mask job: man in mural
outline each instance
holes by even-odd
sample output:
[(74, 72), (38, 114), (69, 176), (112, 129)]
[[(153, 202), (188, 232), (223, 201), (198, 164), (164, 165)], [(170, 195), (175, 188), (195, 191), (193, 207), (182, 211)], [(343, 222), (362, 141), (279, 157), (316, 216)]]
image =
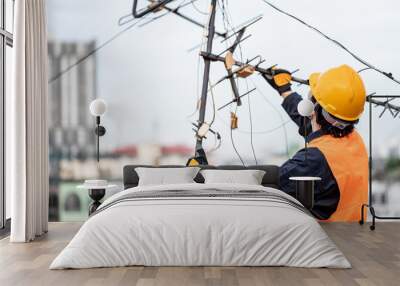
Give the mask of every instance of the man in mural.
[(360, 211), (361, 205), (367, 202), (368, 192), (368, 158), (364, 142), (355, 128), (363, 112), (366, 98), (365, 88), (362, 80), (356, 71), (345, 64), (328, 70), (323, 73), (313, 73), (309, 78), (310, 90), (309, 99), (314, 103), (314, 108), (310, 117), (305, 120), (299, 113), (297, 107), (302, 98), (298, 93), (291, 91), (291, 73), (283, 69), (270, 69), (272, 76), (264, 75), (264, 77), (271, 86), (279, 92), (283, 99), (282, 106), (291, 118), (299, 127), (299, 133), (303, 136), (307, 134), (306, 138), (309, 148), (300, 150), (280, 167), (280, 186), (282, 190), (295, 197), (295, 182), (288, 178), (295, 176), (313, 176), (322, 178), (315, 187), (315, 203), (312, 212), (316, 217), (333, 221), (358, 221), (360, 217)]

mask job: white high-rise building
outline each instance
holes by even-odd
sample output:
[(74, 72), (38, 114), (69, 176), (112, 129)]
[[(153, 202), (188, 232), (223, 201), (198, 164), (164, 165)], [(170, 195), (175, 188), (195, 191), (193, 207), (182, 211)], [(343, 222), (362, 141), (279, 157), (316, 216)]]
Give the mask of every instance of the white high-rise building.
[(64, 158), (71, 159), (92, 157), (95, 153), (95, 140), (94, 129), (95, 123), (94, 119), (89, 112), (89, 104), (96, 96), (96, 60), (95, 56), (91, 56), (61, 75), (60, 74), (88, 53), (95, 48), (95, 42), (65, 42), (49, 41), (48, 45), (49, 63), (49, 72), (50, 76), (48, 109), (49, 115), (49, 127), (50, 155), (59, 159)]
[[(50, 178), (50, 194), (49, 216), (50, 220), (59, 220), (59, 214), (61, 206), (62, 188), (60, 172), (62, 162), (74, 160), (84, 160), (95, 157), (96, 143), (94, 130), (95, 126), (95, 120), (89, 111), (89, 105), (92, 100), (96, 98), (96, 57), (92, 55), (77, 65), (72, 67), (77, 61), (86, 55), (95, 48), (95, 42), (63, 42), (48, 40), (49, 79), (48, 114), (49, 140)], [(75, 190), (74, 186), (70, 187)]]

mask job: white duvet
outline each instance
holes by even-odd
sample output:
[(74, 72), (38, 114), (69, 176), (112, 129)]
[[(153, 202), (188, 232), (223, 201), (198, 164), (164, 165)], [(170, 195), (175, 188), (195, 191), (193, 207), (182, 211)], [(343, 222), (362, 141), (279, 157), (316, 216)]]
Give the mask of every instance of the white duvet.
[(182, 184), (176, 185), (137, 187), (123, 191), (107, 199), (100, 207), (104, 209), (87, 220), (72, 240), (50, 265), (50, 269), (108, 267), (135, 265), (158, 266), (278, 266), (349, 268), (350, 264), (313, 217), (290, 205), (260, 199), (232, 198), (159, 198), (125, 201), (114, 204), (112, 202), (133, 192), (176, 190), (202, 190), (212, 188), (223, 190), (262, 190), (269, 193), (283, 195), (293, 201), (299, 203), (289, 196), (277, 190), (260, 186), (221, 184)]

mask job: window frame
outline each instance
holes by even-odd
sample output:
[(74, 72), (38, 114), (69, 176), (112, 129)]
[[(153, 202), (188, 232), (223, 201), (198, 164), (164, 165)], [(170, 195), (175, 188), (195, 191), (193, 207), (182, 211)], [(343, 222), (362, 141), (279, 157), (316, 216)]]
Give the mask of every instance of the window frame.
[[(6, 125), (5, 110), (6, 84), (6, 64), (7, 56), (6, 51), (8, 46), (12, 48), (13, 46), (13, 34), (6, 30), (7, 13), (6, 8), (6, 0), (0, 0), (1, 9), (0, 11), (1, 15), (0, 26), (0, 57), (1, 61), (0, 72), (0, 236), (4, 235), (5, 233), (9, 232), (10, 224), (10, 219), (6, 219), (6, 201), (5, 178), (5, 133)], [(14, 13), (14, 5), (15, 1), (13, 0), (11, 2), (13, 6), (12, 13)], [(13, 15), (7, 15), (13, 18)]]

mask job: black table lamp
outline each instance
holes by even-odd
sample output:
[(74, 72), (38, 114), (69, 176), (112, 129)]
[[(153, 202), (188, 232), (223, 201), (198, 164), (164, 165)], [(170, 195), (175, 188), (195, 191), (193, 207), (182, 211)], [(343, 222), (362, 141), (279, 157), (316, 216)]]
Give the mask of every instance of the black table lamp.
[(104, 135), (106, 133), (106, 129), (102, 126), (100, 124), (100, 117), (106, 112), (107, 106), (105, 101), (101, 99), (96, 99), (91, 102), (90, 107), (90, 111), (92, 115), (96, 117), (96, 124), (95, 133), (97, 137), (97, 145), (96, 143), (97, 151), (97, 161), (99, 162), (100, 157), (99, 152), (99, 137)]
[(314, 111), (314, 105), (312, 101), (308, 99), (304, 99), (300, 101), (297, 107), (298, 112), (302, 117), (303, 115), (304, 125), (304, 130), (305, 150), (305, 158), (307, 163), (307, 134), (307, 125), (306, 127), (307, 120), (312, 114)]

